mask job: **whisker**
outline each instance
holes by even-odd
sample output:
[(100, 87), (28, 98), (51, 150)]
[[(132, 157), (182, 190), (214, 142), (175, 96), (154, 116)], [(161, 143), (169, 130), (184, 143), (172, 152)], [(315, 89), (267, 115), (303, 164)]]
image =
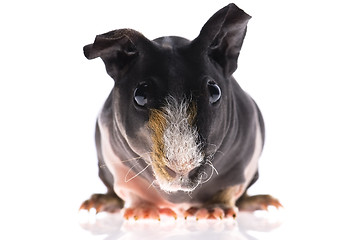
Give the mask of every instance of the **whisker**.
[(154, 187), (154, 185), (153, 185), (155, 181), (156, 183), (156, 180), (153, 180), (150, 184), (147, 189), (151, 188), (149, 187)]
[(204, 173), (206, 175), (205, 178), (207, 178), (207, 174), (204, 172), (203, 171), (200, 175), (200, 178), (198, 182), (198, 185), (202, 186), (205, 182), (202, 182), (203, 177)]
[(217, 170), (212, 163), (212, 161), (211, 163), (208, 159), (205, 164), (207, 164), (215, 171), (218, 176), (219, 174)]
[(217, 150), (214, 154), (215, 155), (217, 153), (219, 153), (223, 155), (224, 156), (226, 154), (221, 151)]
[(146, 155), (152, 154), (154, 152), (147, 152), (142, 154), (137, 157), (132, 158), (124, 160), (119, 161), (121, 162), (121, 163), (133, 161), (140, 159)]
[(212, 177), (214, 173), (214, 169), (212, 168), (211, 174), (208, 179), (207, 179), (202, 183), (207, 183)]
[(150, 165), (149, 163), (144, 169), (143, 169), (136, 174), (132, 177), (129, 179), (127, 179), (128, 174), (129, 174), (134, 167), (140, 163), (136, 164), (131, 168), (129, 169), (125, 177), (125, 182), (127, 183), (132, 180), (138, 176), (147, 169)]
[[(201, 184), (207, 183), (212, 177), (214, 173), (214, 172), (218, 175), (219, 175), (218, 171), (216, 169), (212, 163), (212, 161), (211, 163), (208, 159), (205, 163), (205, 164), (210, 166), (212, 170), (211, 173), (211, 174), (207, 179), (207, 176), (204, 178), (206, 178), (205, 181), (202, 181), (203, 177), (202, 175), (200, 182), (201, 182)], [(207, 175), (207, 174), (208, 173), (204, 172), (205, 175)]]
[[(140, 159), (147, 155), (154, 153), (152, 152), (147, 152), (140, 155), (140, 156), (124, 160), (119, 161), (115, 161), (111, 159), (108, 160), (112, 163), (116, 163), (116, 164), (128, 162), (135, 161)], [(98, 164), (99, 168), (103, 168), (107, 167), (106, 163), (103, 161), (101, 162), (104, 162), (100, 165), (99, 166)], [(145, 162), (147, 162), (146, 159)]]
[(220, 153), (223, 157), (225, 154), (225, 153), (219, 150), (217, 150), (217, 145), (215, 144), (210, 143), (206, 143), (204, 144), (209, 145), (213, 147), (214, 147), (214, 151), (211, 152), (207, 158), (210, 159), (211, 159), (218, 153)]
[[(206, 183), (212, 178), (214, 170), (213, 171), (213, 167), (212, 170), (211, 174), (209, 178), (207, 178), (208, 176), (207, 177), (206, 175), (206, 180), (202, 182), (202, 184)], [(207, 175), (206, 172), (205, 174)]]
[(139, 165), (139, 163), (137, 163), (133, 165), (128, 171), (124, 178), (124, 181), (127, 182), (130, 180), (126, 181), (128, 180), (126, 180), (128, 175), (135, 166)]
[[(192, 191), (188, 191), (187, 194), (192, 200), (193, 197), (191, 195)], [(198, 186), (198, 185), (197, 184), (197, 186)]]

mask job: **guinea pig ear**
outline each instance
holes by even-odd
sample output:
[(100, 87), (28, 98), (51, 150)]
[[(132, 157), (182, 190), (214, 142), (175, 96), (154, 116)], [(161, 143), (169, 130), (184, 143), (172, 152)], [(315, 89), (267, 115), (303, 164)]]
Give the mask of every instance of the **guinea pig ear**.
[(202, 48), (202, 50), (207, 52), (210, 58), (223, 68), (224, 73), (228, 78), (237, 68), (237, 61), (247, 29), (247, 24), (251, 16), (250, 16), (234, 4), (230, 4), (217, 12), (205, 23), (198, 37), (194, 41)]
[(115, 30), (101, 35), (97, 35), (93, 44), (86, 45), (83, 49), (85, 57), (88, 59), (93, 59), (99, 57), (102, 59), (106, 67), (107, 73), (115, 80), (120, 79), (122, 75), (126, 72), (130, 65), (137, 57), (139, 52), (137, 46), (142, 44), (142, 42), (146, 42), (150, 40), (145, 38), (142, 34), (134, 30), (130, 29), (122, 29), (118, 30)]

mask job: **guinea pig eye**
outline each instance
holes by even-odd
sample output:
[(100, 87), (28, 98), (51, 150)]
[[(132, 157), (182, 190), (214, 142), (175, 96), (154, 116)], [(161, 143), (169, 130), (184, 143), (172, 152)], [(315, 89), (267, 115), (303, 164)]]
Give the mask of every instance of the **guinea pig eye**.
[(135, 101), (137, 105), (141, 106), (145, 106), (146, 105), (148, 101), (147, 97), (147, 93), (148, 85), (146, 84), (142, 84), (136, 88), (134, 92), (134, 101)]
[(210, 103), (213, 103), (211, 104), (218, 102), (221, 97), (221, 90), (220, 88), (216, 83), (212, 82), (208, 82), (209, 99)]

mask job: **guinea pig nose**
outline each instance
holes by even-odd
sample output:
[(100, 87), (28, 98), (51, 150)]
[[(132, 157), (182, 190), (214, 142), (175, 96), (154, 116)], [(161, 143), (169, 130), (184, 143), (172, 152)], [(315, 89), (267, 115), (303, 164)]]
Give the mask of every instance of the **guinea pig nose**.
[(177, 173), (167, 166), (165, 166), (165, 169), (167, 173), (168, 173), (170, 177), (175, 178), (177, 175)]
[(197, 167), (193, 169), (188, 173), (189, 180), (190, 179), (194, 178), (198, 176), (198, 173), (199, 167)]

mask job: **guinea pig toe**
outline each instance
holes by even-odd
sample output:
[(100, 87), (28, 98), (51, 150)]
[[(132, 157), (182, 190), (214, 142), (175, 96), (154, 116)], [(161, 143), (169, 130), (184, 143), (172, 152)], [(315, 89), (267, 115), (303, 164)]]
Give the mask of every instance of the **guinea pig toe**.
[(222, 209), (218, 207), (216, 207), (208, 211), (208, 219), (223, 219), (225, 216), (225, 211)]
[(236, 212), (235, 208), (228, 208), (224, 210), (225, 212), (225, 217), (227, 218), (231, 218), (235, 219), (237, 215), (237, 210)]
[(189, 216), (190, 217), (196, 216), (195, 215), (198, 210), (198, 208), (194, 207), (192, 207), (190, 208), (184, 212), (184, 217), (186, 220)]
[(177, 219), (177, 215), (172, 209), (168, 208), (161, 208), (163, 209), (159, 209), (160, 214), (168, 217), (173, 218), (176, 220)]
[(200, 208), (195, 214), (196, 220), (207, 219), (209, 219), (207, 218), (211, 216), (209, 215), (211, 215), (209, 210), (204, 208)]
[(231, 218), (235, 219), (237, 215), (236, 212), (235, 208), (231, 207), (215, 207), (213, 210), (211, 218), (218, 219)]

